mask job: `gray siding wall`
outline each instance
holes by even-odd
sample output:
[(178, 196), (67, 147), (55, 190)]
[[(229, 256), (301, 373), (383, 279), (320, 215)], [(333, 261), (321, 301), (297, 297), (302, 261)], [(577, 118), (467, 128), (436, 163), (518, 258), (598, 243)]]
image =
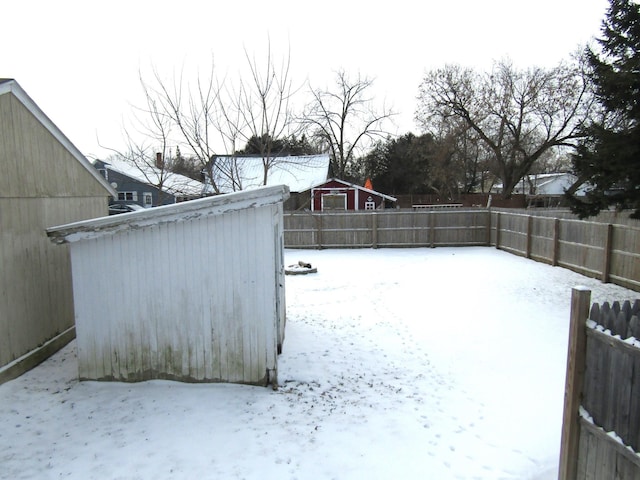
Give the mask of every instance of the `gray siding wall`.
[(33, 350), (74, 325), (73, 307), (68, 247), (55, 246), (48, 238), (45, 229), (58, 224), (103, 215), (106, 209), (106, 198), (0, 198), (0, 367), (4, 366)]
[(52, 226), (107, 215), (109, 191), (96, 177), (78, 158), (79, 153), (70, 151), (73, 146), (29, 100), (25, 103), (10, 92), (0, 94), (0, 204), (0, 383), (16, 376), (45, 358), (43, 351), (50, 353), (65, 343), (46, 344), (66, 332), (65, 340), (72, 338), (74, 321), (68, 248), (57, 247), (49, 241), (45, 229)]

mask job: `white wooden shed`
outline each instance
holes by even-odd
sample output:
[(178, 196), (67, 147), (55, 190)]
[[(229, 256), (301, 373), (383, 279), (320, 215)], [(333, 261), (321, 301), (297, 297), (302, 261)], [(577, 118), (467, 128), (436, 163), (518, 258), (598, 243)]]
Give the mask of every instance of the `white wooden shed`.
[(190, 382), (226, 382), (263, 385), (277, 383), (277, 357), (284, 338), (285, 313), (282, 203), (290, 196), (287, 186), (272, 186), (59, 226), (46, 230), (53, 242), (70, 244), (80, 380), (141, 381), (151, 379), (169, 379)]

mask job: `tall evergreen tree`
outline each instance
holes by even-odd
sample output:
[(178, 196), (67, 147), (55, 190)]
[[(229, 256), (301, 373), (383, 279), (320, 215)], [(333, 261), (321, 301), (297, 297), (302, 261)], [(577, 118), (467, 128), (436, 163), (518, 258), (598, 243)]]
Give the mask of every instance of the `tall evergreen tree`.
[[(614, 204), (617, 208), (633, 208), (632, 218), (640, 218), (640, 27), (640, 6), (630, 0), (611, 0), (602, 28), (602, 38), (598, 39), (599, 53), (588, 47), (587, 53), (595, 94), (603, 109), (601, 119), (591, 123), (585, 132), (585, 138), (578, 146), (573, 159), (573, 167), (580, 180), (567, 192), (572, 202), (572, 210), (582, 218), (597, 214), (600, 210)], [(573, 196), (575, 189), (582, 181), (588, 181), (591, 186), (587, 194), (586, 201), (581, 201)]]

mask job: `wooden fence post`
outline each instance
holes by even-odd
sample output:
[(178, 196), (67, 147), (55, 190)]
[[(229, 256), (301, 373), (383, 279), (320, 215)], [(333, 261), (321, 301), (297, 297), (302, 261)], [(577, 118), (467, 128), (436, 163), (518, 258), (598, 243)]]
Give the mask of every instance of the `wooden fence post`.
[(532, 232), (533, 216), (530, 214), (527, 218), (526, 244), (526, 252), (525, 254), (526, 258), (530, 259), (531, 257), (532, 241)]
[(553, 245), (552, 266), (558, 266), (559, 246), (559, 234), (560, 220), (557, 218), (554, 219), (553, 241)]
[(496, 217), (496, 242), (495, 246), (497, 250), (498, 249), (500, 244), (500, 239), (501, 219), (501, 212), (497, 212)]
[(377, 215), (374, 211), (374, 213), (372, 213), (372, 247), (375, 249), (379, 248), (378, 247), (378, 236), (377, 219)]
[(320, 214), (316, 216), (317, 222), (317, 247), (318, 249), (322, 249), (322, 214)]
[(591, 291), (585, 287), (576, 287), (572, 289), (571, 304), (571, 311), (565, 387), (564, 406), (560, 455), (559, 480), (576, 480), (577, 474), (578, 456), (580, 431), (579, 408), (581, 403), (584, 377), (586, 354), (586, 322), (589, 315)]
[(492, 213), (490, 209), (487, 209), (488, 218), (487, 219), (486, 240), (486, 246), (490, 246), (491, 244), (491, 231), (492, 217)]
[(606, 227), (605, 242), (604, 248), (602, 278), (602, 283), (609, 283), (610, 278), (611, 262), (612, 245), (613, 233), (613, 225), (609, 223)]
[(436, 215), (434, 211), (430, 211), (432, 212), (429, 212), (429, 239), (430, 247), (433, 248), (435, 247), (435, 228), (436, 222), (435, 215)]

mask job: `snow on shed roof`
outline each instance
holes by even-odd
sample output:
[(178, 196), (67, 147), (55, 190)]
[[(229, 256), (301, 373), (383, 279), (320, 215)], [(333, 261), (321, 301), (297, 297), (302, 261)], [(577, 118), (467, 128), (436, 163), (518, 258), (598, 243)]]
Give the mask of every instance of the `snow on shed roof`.
[(163, 187), (163, 191), (175, 196), (197, 196), (207, 193), (205, 184), (180, 174), (174, 173), (167, 170), (162, 170), (154, 166), (145, 164), (135, 165), (120, 159), (110, 159), (104, 162), (112, 170), (127, 176), (142, 183), (158, 187), (162, 178)]
[(47, 229), (47, 234), (54, 243), (69, 243), (141, 228), (154, 225), (179, 222), (251, 208), (269, 205), (286, 200), (289, 196), (289, 189), (283, 185), (279, 185), (202, 198), (194, 200), (116, 215), (81, 221), (53, 227)]
[(96, 170), (91, 163), (48, 117), (20, 86), (16, 80), (8, 78), (2, 78), (0, 81), (0, 95), (11, 93), (14, 97), (20, 101), (23, 105), (52, 135), (56, 140), (62, 144), (65, 148), (112, 196), (117, 197), (117, 192)]
[[(309, 189), (314, 185), (326, 181), (328, 176), (330, 161), (329, 154), (317, 154), (319, 155), (281, 156), (276, 156), (270, 159), (271, 166), (268, 170), (267, 177), (267, 185), (288, 185), (290, 192), (301, 192)], [(262, 156), (221, 156), (217, 158), (233, 158), (237, 166), (243, 190), (262, 186), (264, 170)], [(220, 187), (226, 188), (225, 184)]]

